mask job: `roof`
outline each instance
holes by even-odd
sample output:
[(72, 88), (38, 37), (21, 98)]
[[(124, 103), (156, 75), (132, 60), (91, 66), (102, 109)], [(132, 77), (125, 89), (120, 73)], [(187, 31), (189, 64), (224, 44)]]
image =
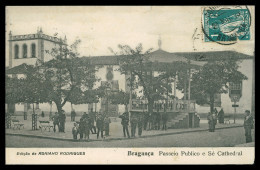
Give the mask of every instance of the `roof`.
[(171, 54), (173, 54), (187, 58), (192, 60), (199, 61), (216, 60), (222, 60), (239, 59), (253, 59), (253, 56), (241, 53), (234, 51), (207, 51), (203, 52), (176, 52)]
[(178, 53), (170, 53), (163, 50), (159, 50), (161, 49), (157, 50), (149, 54), (150, 58), (150, 59), (152, 62), (167, 63), (178, 62), (176, 61), (184, 62), (188, 62), (189, 59), (192, 61), (190, 61), (192, 65), (202, 66), (206, 63), (205, 62), (197, 61), (195, 61), (190, 58), (185, 57), (187, 56), (176, 54)]
[[(253, 56), (252, 56), (234, 51), (215, 51), (195, 52), (176, 52), (172, 53), (164, 51), (165, 50), (158, 50), (154, 51), (149, 54), (151, 62), (155, 62), (164, 63), (169, 63), (179, 61), (188, 62), (186, 61), (191, 60), (191, 64), (198, 65), (202, 65), (206, 62), (204, 61), (212, 60), (243, 59), (253, 59)], [(122, 57), (122, 55), (118, 56), (112, 55), (110, 56), (101, 56), (87, 57), (83, 56), (82, 59), (85, 60), (84, 58), (91, 61), (92, 64), (103, 65), (118, 65), (119, 61), (118, 62), (119, 57)]]
[(28, 69), (32, 66), (30, 65), (28, 65), (25, 63), (22, 64), (17, 66), (6, 70), (6, 74), (23, 74), (27, 73)]
[[(203, 66), (206, 62), (207, 61), (211, 60), (244, 59), (253, 59), (253, 56), (248, 55), (241, 53), (240, 53), (233, 51), (216, 51), (194, 52), (179, 52), (171, 53), (160, 49), (155, 51), (154, 51), (149, 54), (149, 60), (153, 62), (154, 62), (162, 63), (162, 65), (167, 64), (178, 61), (185, 62), (189, 61), (190, 59), (191, 65), (198, 66)], [(121, 55), (112, 55), (108, 56), (101, 56), (85, 57), (85, 56), (78, 58), (80, 59), (82, 64), (91, 62), (90, 63), (94, 65), (119, 65), (119, 59), (127, 56)], [(17, 73), (21, 74), (25, 72), (28, 66), (27, 64), (23, 64), (18, 66), (17, 66), (7, 70), (6, 73), (9, 74), (17, 74)]]

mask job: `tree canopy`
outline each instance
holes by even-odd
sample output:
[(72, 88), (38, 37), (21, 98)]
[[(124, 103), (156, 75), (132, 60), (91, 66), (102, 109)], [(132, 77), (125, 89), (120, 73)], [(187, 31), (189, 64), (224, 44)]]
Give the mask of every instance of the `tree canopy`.
[[(93, 97), (91, 90), (98, 79), (95, 74), (97, 68), (89, 62), (82, 64), (78, 58), (77, 47), (81, 40), (77, 40), (73, 44), (69, 46), (62, 44), (58, 45), (58, 48), (54, 48), (50, 51), (44, 51), (53, 57), (50, 61), (44, 62), (38, 59), (36, 65), (28, 67), (28, 71), (23, 78), (19, 79), (11, 78), (12, 79), (7, 78), (7, 83), (12, 84), (11, 86), (18, 88), (7, 90), (8, 101), (33, 103), (37, 103), (48, 102), (53, 101), (56, 105), (59, 112), (69, 99), (75, 103), (77, 102), (77, 98), (78, 96), (81, 102), (84, 98), (80, 96), (91, 95), (87, 98), (89, 99)], [(14, 99), (14, 96), (19, 96), (19, 99)], [(96, 101), (96, 99), (92, 99), (92, 101)], [(85, 100), (86, 103), (90, 102)]]
[[(214, 108), (214, 95), (216, 94), (227, 93), (229, 88), (228, 83), (231, 82), (239, 82), (248, 78), (238, 70), (239, 66), (238, 61), (234, 60), (222, 60), (220, 61), (211, 61), (207, 63), (193, 74), (192, 73), (191, 88), (191, 99), (195, 99), (198, 104), (210, 104), (212, 112)], [(207, 100), (209, 97), (209, 101)]]

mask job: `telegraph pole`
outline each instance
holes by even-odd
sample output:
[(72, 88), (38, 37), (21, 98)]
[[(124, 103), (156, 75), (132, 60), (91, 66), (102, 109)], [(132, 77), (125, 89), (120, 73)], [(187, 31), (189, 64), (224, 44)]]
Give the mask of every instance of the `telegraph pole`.
[[(234, 107), (234, 125), (236, 122), (236, 107)], [(234, 101), (234, 106), (236, 106), (236, 101)]]
[(190, 92), (191, 86), (190, 88), (191, 84), (191, 79), (190, 81), (191, 74), (190, 63), (190, 59), (188, 62), (188, 68), (189, 66), (188, 71), (188, 113), (190, 110)]
[(252, 64), (253, 65), (252, 68), (252, 95), (251, 108), (251, 112), (254, 117), (255, 115), (255, 52), (254, 54)]
[(132, 105), (132, 71), (130, 71), (130, 91), (129, 104), (129, 121), (131, 117)]

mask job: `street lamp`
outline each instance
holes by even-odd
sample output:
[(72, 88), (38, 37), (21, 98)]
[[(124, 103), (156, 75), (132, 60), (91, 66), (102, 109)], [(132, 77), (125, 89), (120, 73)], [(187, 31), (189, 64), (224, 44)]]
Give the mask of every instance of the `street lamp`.
[(111, 89), (109, 85), (108, 83), (105, 91), (106, 97), (106, 115), (108, 115), (108, 110), (109, 110), (108, 106), (109, 102), (109, 96), (111, 93)]

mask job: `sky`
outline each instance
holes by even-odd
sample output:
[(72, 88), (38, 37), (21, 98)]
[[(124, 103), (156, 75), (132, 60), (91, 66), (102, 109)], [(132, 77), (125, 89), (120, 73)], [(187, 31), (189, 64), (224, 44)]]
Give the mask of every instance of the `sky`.
[[(202, 11), (202, 7), (198, 6), (108, 6), (58, 6), (60, 7), (52, 6), (8, 6), (6, 9), (6, 38), (11, 30), (13, 35), (31, 34), (36, 33), (38, 27), (42, 27), (43, 33), (49, 35), (53, 35), (56, 33), (64, 39), (65, 34), (69, 44), (73, 43), (76, 39), (81, 39), (81, 43), (78, 49), (81, 56), (89, 56), (112, 55), (109, 49), (110, 46), (114, 51), (118, 51), (118, 44), (126, 44), (134, 47), (142, 43), (145, 50), (152, 48), (157, 51), (159, 35), (161, 37), (162, 45), (162, 49), (169, 52), (209, 51), (232, 50), (251, 55), (254, 53), (254, 7), (249, 7), (252, 16), (251, 33), (251, 40), (247, 41), (239, 41), (233, 45), (220, 45), (213, 42), (204, 42), (201, 30)], [(198, 39), (194, 40), (192, 37), (195, 31)], [(6, 39), (6, 51), (8, 51), (8, 39)], [(6, 55), (6, 65), (8, 65), (8, 52)]]

